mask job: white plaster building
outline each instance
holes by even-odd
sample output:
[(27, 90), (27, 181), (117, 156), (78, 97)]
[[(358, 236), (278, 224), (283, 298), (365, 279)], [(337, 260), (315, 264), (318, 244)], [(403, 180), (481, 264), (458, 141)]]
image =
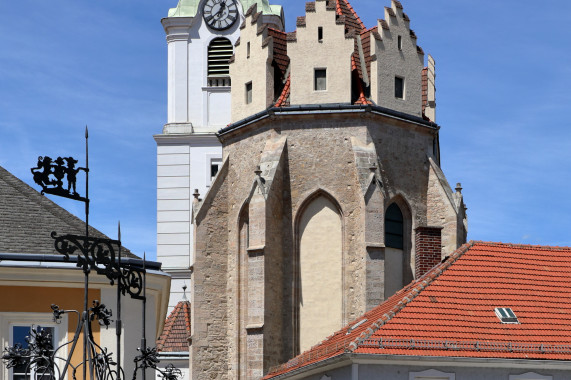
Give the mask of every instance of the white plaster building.
[(215, 133), (230, 122), (231, 113), (230, 84), (228, 61), (233, 54), (233, 48), (238, 39), (245, 12), (254, 4), (264, 12), (264, 22), (279, 30), (283, 30), (285, 25), (282, 6), (270, 5), (267, 0), (179, 0), (178, 6), (169, 10), (168, 16), (161, 21), (165, 31), (168, 48), (168, 117), (161, 134), (154, 136), (157, 144), (157, 260), (163, 263), (163, 269), (172, 275), (172, 291), (169, 303), (169, 313), (182, 298), (182, 286), (189, 283), (193, 265), (192, 256), (193, 239), (191, 224), (191, 199), (196, 188), (201, 195), (205, 194), (222, 161), (222, 149)]

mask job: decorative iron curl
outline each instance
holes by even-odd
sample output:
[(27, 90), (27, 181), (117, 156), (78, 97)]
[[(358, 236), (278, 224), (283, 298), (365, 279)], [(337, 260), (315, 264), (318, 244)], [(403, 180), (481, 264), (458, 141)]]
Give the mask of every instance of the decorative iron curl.
[(157, 367), (160, 362), (158, 358), (159, 353), (155, 347), (151, 348), (147, 347), (145, 348), (137, 348), (142, 353), (134, 359), (135, 367), (133, 374), (132, 380), (137, 380), (137, 373), (140, 371), (144, 371), (149, 368), (154, 370), (158, 372), (159, 376), (164, 380), (177, 380), (182, 378), (182, 372), (171, 364), (167, 365), (164, 370)]
[(177, 380), (182, 378), (182, 374), (181, 370), (175, 367), (171, 364), (168, 364), (165, 368), (164, 370), (156, 369), (159, 373), (159, 376), (163, 378), (165, 380)]
[(64, 256), (64, 260), (69, 261), (70, 255), (77, 254), (78, 259), (77, 266), (82, 268), (85, 273), (92, 271), (107, 277), (111, 285), (118, 284), (123, 295), (128, 294), (135, 299), (143, 299), (143, 275), (145, 270), (126, 264), (119, 264), (117, 253), (121, 243), (117, 240), (89, 237), (74, 235), (66, 235), (58, 236), (56, 232), (52, 232), (51, 236), (55, 240), (54, 244), (56, 251)]
[(2, 359), (8, 369), (10, 369), (18, 366), (22, 366), (27, 364), (27, 359), (30, 355), (30, 351), (22, 347), (21, 343), (16, 343), (14, 346), (6, 347), (2, 355)]
[(107, 329), (111, 322), (112, 311), (106, 308), (105, 304), (101, 304), (98, 300), (93, 300), (93, 308), (90, 308), (91, 313), (90, 320), (93, 321), (97, 319), (100, 326), (105, 326)]
[(60, 322), (61, 324), (62, 315), (65, 314), (66, 311), (65, 310), (61, 310), (58, 305), (54, 304), (51, 305), (51, 306), (53, 317), (53, 321), (59, 324)]
[(127, 293), (133, 298), (142, 300), (144, 297), (142, 296), (143, 288), (143, 275), (144, 271), (139, 269), (134, 268), (129, 266), (130, 267), (123, 267), (121, 270), (120, 288), (123, 295)]

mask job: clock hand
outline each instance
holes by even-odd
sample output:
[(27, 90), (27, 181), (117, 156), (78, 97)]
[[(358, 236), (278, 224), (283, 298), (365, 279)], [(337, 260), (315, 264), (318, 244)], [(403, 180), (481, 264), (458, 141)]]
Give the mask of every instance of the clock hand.
[(220, 8), (218, 12), (216, 13), (215, 18), (218, 19), (221, 17), (225, 9), (226, 5), (225, 1), (220, 3)]

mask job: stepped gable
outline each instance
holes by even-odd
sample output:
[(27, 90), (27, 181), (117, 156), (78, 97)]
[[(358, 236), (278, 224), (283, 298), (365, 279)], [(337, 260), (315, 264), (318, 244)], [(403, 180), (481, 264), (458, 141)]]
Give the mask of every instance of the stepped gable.
[[(568, 302), (571, 297), (571, 289), (567, 286), (571, 280), (571, 247), (554, 247), (472, 241), (464, 245), (420, 278), (407, 286), (383, 303), (365, 314), (301, 355), (270, 371), (269, 378), (295, 371), (303, 367), (345, 354), (386, 355), (481, 358), (526, 359), (565, 361), (571, 360), (571, 307)], [(515, 314), (519, 323), (502, 323), (494, 310), (499, 307), (510, 308)]]
[(163, 352), (185, 352), (189, 351), (189, 343), (188, 338), (190, 337), (191, 329), (190, 315), (191, 305), (188, 300), (181, 300), (166, 319), (163, 331), (156, 342), (158, 351)]
[[(54, 241), (50, 234), (54, 231), (59, 235), (72, 234), (85, 235), (85, 222), (70, 213), (22, 181), (0, 166), (0, 253), (59, 255), (54, 249)], [(90, 226), (89, 230), (90, 236), (109, 239), (105, 234)], [(122, 253), (123, 257), (139, 258), (123, 246)]]
[[(396, 21), (388, 18), (402, 18), (405, 22), (405, 26), (417, 49), (418, 54), (424, 55), (422, 48), (416, 44), (417, 35), (408, 25), (409, 17), (402, 11), (403, 7), (399, 1), (391, 0), (392, 7), (385, 7), (385, 16), (387, 20), (378, 20), (378, 24), (368, 30), (348, 0), (326, 1), (326, 9), (335, 12), (337, 24), (345, 25), (346, 37), (354, 39), (354, 49), (351, 55), (351, 104), (374, 104), (371, 92), (371, 83), (372, 65), (376, 58), (375, 51), (375, 45), (378, 41), (383, 42), (383, 34), (391, 29), (390, 25)], [(288, 100), (291, 92), (291, 87), (285, 85), (285, 77), (288, 71), (289, 59), (287, 49), (287, 44), (297, 42), (297, 31), (286, 33), (264, 26), (263, 30), (258, 30), (258, 34), (268, 29), (268, 37), (264, 41), (265, 45), (269, 44), (269, 37), (273, 38), (274, 44), (274, 60), (282, 76), (281, 81), (284, 85), (279, 87), (276, 93), (274, 106), (283, 107), (289, 104)], [(305, 28), (307, 24), (307, 14), (316, 12), (316, 2), (306, 2), (305, 9), (306, 15), (297, 17), (296, 24), (297, 28)], [(254, 4), (246, 14), (253, 16), (252, 23), (256, 18), (257, 10)], [(419, 111), (419, 115), (425, 118), (426, 101), (423, 101), (422, 111)]]

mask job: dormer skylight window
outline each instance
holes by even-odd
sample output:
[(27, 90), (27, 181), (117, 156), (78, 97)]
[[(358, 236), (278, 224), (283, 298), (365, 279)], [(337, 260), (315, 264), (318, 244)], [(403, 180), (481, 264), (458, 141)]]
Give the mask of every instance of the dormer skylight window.
[(519, 321), (517, 317), (511, 308), (495, 308), (495, 312), (497, 317), (499, 318), (502, 323), (511, 324), (519, 324)]

